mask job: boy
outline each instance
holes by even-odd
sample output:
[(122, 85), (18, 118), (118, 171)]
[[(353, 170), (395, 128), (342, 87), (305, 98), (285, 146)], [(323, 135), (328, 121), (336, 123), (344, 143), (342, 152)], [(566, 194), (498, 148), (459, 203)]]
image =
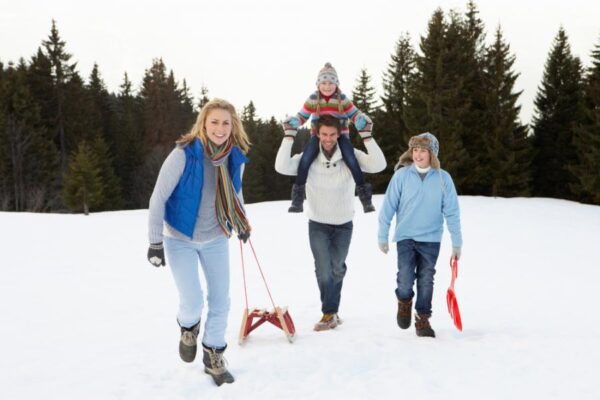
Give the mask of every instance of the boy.
[(416, 278), (417, 290), (415, 325), (417, 336), (428, 337), (435, 337), (435, 333), (430, 324), (435, 266), (439, 253), (443, 229), (443, 219), (445, 218), (451, 237), (453, 249), (452, 257), (460, 258), (462, 242), (459, 205), (456, 191), (450, 174), (440, 168), (440, 163), (438, 158), (439, 144), (435, 136), (427, 132), (410, 138), (408, 151), (401, 155), (394, 174), (386, 191), (382, 208), (379, 217), (378, 241), (380, 250), (385, 253), (389, 251), (388, 234), (392, 217), (396, 215), (396, 224), (393, 239), (397, 246), (398, 266), (396, 295), (398, 302), (397, 324), (404, 330), (410, 326), (414, 292), (413, 287)]

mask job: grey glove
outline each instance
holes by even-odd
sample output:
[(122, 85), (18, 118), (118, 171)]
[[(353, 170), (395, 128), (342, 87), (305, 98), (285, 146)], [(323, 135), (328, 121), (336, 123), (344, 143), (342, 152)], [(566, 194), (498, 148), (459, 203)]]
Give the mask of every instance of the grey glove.
[(148, 260), (153, 266), (158, 267), (166, 265), (163, 246), (162, 242), (160, 243), (150, 244), (147, 255)]
[(389, 250), (389, 246), (388, 243), (380, 243), (382, 242), (378, 243), (378, 246), (381, 252), (384, 252), (382, 253), (387, 254)]
[(461, 255), (461, 247), (453, 247), (452, 252), (451, 258), (453, 259), (456, 258), (457, 260), (460, 259)]

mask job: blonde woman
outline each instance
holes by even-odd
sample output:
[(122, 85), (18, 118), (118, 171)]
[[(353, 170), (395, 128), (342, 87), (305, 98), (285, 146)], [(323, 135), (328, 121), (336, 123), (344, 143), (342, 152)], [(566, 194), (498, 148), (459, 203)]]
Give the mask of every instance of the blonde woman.
[(179, 307), (177, 318), (181, 331), (179, 353), (183, 361), (191, 363), (195, 359), (204, 299), (203, 291), (199, 281), (198, 264), (202, 267), (207, 286), (208, 311), (202, 338), (203, 358), (206, 373), (211, 375), (217, 385), (234, 382), (234, 378), (226, 368), (223, 355), (226, 348), (225, 335), (230, 304), (229, 293), (229, 262), (228, 239), (234, 231), (244, 243), (249, 237), (251, 228), (244, 212), (241, 188), (241, 179), (249, 141), (234, 107), (225, 100), (213, 99), (203, 107), (192, 130), (179, 139), (176, 146), (163, 163), (150, 201), (149, 212), (149, 240), (148, 261), (156, 267), (166, 265), (165, 253), (179, 293)]

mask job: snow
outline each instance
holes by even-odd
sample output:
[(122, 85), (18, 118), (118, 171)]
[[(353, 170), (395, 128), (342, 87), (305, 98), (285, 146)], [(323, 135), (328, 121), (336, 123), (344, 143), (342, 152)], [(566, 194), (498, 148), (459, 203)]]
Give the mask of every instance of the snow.
[[(395, 253), (381, 254), (376, 245), (377, 215), (357, 213), (340, 312), (345, 323), (332, 331), (314, 332), (311, 327), (320, 317), (320, 304), (308, 240), (306, 216), (286, 213), (288, 201), (247, 205), (254, 230), (252, 240), (277, 305), (288, 306), (298, 331), (296, 341), (290, 345), (281, 331), (267, 324), (252, 332), (243, 347), (237, 343), (244, 301), (238, 240), (230, 240), (232, 306), (227, 334), (229, 346), (225, 355), (237, 382), (217, 388), (203, 370), (200, 360), (188, 365), (179, 360), (177, 349), (179, 332), (175, 319), (178, 297), (168, 268), (155, 269), (146, 260), (146, 210), (78, 215), (0, 213), (2, 256), (0, 283), (0, 399), (268, 399), (273, 398), (296, 399), (482, 399), (530, 398), (551, 399), (599, 399), (596, 369), (600, 360), (600, 323), (597, 294), (600, 266), (596, 252), (600, 242), (600, 207), (549, 199), (510, 199), (460, 196), (464, 244), (456, 288), (465, 330), (456, 331), (446, 309), (445, 296), (450, 280), (449, 258), (451, 246), (446, 232), (437, 266), (432, 323), (438, 338), (417, 338), (413, 327), (401, 331), (395, 323)], [(250, 308), (271, 306), (249, 249), (245, 246)], [(379, 208), (383, 197), (376, 196), (375, 205)]]

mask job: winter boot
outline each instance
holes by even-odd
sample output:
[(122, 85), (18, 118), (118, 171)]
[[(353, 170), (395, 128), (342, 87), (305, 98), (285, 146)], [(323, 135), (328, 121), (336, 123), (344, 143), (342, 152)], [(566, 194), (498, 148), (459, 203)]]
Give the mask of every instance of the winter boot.
[(319, 331), (328, 330), (336, 328), (339, 324), (339, 320), (338, 319), (337, 314), (333, 314), (325, 313), (317, 324), (315, 324), (314, 329), (315, 331)]
[(186, 328), (181, 326), (181, 336), (179, 344), (179, 354), (182, 360), (186, 362), (193, 362), (196, 356), (197, 350), (197, 337), (199, 332), (200, 326), (200, 321), (192, 327)]
[(397, 324), (401, 329), (405, 329), (409, 328), (411, 324), (412, 308), (412, 299), (407, 300), (398, 300)]
[(292, 203), (291, 207), (288, 210), (288, 212), (293, 213), (298, 213), (303, 212), (303, 202), (305, 198), (305, 185), (300, 185), (294, 184), (292, 187), (291, 197)]
[(206, 345), (202, 344), (203, 350), (203, 362), (205, 366), (204, 371), (212, 377), (217, 386), (220, 386), (224, 383), (234, 383), (234, 378), (226, 368), (226, 361), (223, 356), (223, 353), (227, 346), (220, 348), (207, 347)]
[(363, 206), (364, 213), (367, 213), (375, 211), (375, 208), (372, 203), (372, 187), (369, 183), (365, 183), (357, 186), (356, 189), (359, 198)]
[(415, 322), (416, 332), (417, 336), (422, 337), (430, 337), (435, 338), (435, 333), (431, 326), (429, 322), (430, 315), (426, 314), (419, 314), (417, 313), (415, 317)]

